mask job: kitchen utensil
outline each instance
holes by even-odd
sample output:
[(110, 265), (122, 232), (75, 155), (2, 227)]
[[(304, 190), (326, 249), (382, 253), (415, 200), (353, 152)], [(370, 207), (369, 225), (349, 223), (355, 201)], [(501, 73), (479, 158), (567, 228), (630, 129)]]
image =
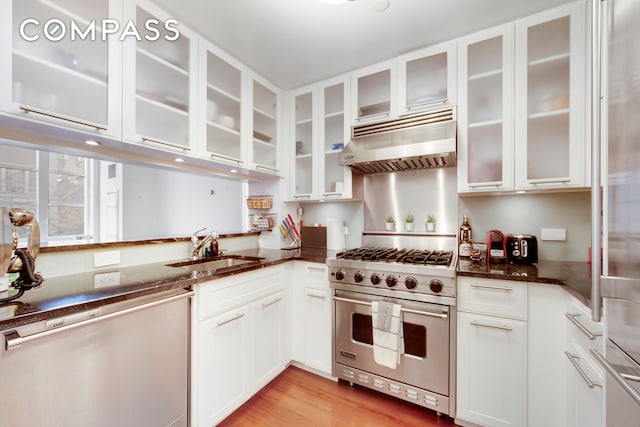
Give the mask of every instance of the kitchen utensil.
[(538, 262), (537, 251), (537, 241), (536, 236), (528, 234), (511, 234), (506, 237), (506, 255), (508, 263), (527, 264), (534, 264)]

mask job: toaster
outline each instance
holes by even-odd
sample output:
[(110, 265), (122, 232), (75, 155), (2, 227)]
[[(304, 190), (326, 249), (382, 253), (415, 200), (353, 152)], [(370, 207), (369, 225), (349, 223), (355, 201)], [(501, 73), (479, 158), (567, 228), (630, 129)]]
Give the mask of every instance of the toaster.
[(534, 264), (538, 262), (537, 245), (537, 241), (536, 236), (528, 234), (512, 234), (507, 236), (506, 245), (508, 263), (525, 264)]

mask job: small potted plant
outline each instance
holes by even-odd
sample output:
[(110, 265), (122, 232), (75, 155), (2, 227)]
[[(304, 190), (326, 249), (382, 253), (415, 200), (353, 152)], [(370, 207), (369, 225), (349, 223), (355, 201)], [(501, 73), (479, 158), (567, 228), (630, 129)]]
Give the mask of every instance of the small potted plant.
[(395, 221), (393, 216), (387, 216), (386, 218), (385, 227), (386, 231), (394, 231), (394, 225)]
[(405, 219), (405, 230), (408, 232), (412, 232), (414, 229), (414, 218), (412, 214), (408, 214)]
[(434, 232), (435, 230), (435, 218), (432, 214), (428, 214), (427, 216), (426, 223), (426, 231), (429, 232)]

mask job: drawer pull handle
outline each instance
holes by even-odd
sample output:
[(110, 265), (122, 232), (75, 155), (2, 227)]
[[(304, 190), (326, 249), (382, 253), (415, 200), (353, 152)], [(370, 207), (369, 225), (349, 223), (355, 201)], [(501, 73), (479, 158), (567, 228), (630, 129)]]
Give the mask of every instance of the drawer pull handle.
[(326, 296), (327, 295), (318, 293), (318, 294), (310, 292), (306, 292), (308, 293), (306, 295), (311, 298), (321, 299), (324, 300), (326, 299)]
[(582, 315), (579, 313), (565, 313), (565, 316), (584, 334), (591, 340), (595, 340), (598, 337), (604, 334), (601, 332), (592, 332), (576, 318)]
[(49, 117), (89, 127), (94, 128), (98, 131), (105, 131), (108, 129), (103, 125), (92, 122), (76, 119), (72, 117), (52, 112), (46, 110), (28, 106), (24, 105), (21, 105), (18, 107), (26, 113), (31, 113), (38, 114)]
[(262, 306), (262, 308), (265, 308), (277, 303), (278, 301), (279, 303), (282, 299), (282, 297), (279, 297), (267, 303), (263, 303)]
[(476, 321), (471, 321), (471, 325), (482, 327), (492, 328), (497, 329), (503, 330), (511, 332), (513, 329), (509, 327), (505, 326), (499, 325), (488, 324)]
[(217, 325), (218, 327), (234, 321), (241, 318), (245, 316), (245, 314), (244, 313), (241, 313), (237, 314), (231, 318), (226, 320), (217, 322)]
[(571, 363), (575, 368), (586, 383), (589, 388), (600, 387), (601, 389), (602, 385), (600, 382), (593, 381), (589, 378), (587, 374), (578, 363), (578, 359), (580, 359), (580, 356), (575, 355), (565, 350), (565, 354)]
[(513, 288), (512, 287), (502, 286), (488, 285), (474, 284), (469, 285), (473, 288), (482, 289), (495, 290), (508, 292), (512, 292)]
[(184, 152), (188, 152), (192, 149), (190, 147), (167, 141), (161, 139), (146, 137), (148, 136), (141, 136), (141, 143), (155, 144), (167, 147), (174, 149), (183, 150)]

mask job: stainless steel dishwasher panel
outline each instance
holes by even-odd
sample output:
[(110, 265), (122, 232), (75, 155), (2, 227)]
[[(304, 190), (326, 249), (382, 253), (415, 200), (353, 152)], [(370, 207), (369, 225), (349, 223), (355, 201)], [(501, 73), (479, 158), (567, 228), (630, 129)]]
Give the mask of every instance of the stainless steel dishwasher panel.
[[(190, 293), (183, 292), (179, 295), (148, 299), (103, 307), (64, 318), (52, 320), (13, 331), (4, 331), (4, 345), (0, 352), (0, 424), (10, 426), (188, 426), (188, 401), (187, 396)], [(27, 335), (38, 327), (49, 326), (43, 330)]]

